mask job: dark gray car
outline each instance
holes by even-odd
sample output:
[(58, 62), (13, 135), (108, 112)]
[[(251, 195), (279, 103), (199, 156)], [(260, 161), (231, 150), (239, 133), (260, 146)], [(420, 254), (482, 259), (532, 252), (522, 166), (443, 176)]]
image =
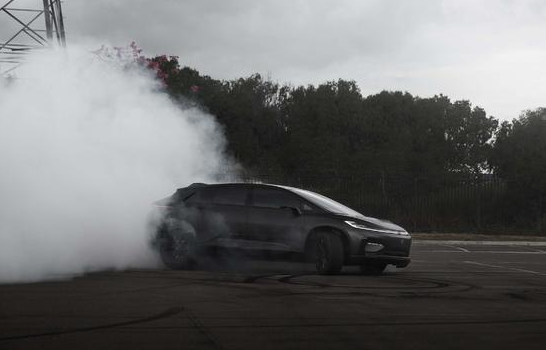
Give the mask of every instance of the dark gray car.
[(409, 255), (411, 243), (411, 237), (406, 230), (390, 222), (365, 216), (329, 198), (307, 190), (277, 185), (259, 184), (231, 184), (195, 184), (179, 189), (171, 196), (155, 203), (164, 210), (154, 242), (166, 266), (179, 269), (191, 266), (207, 248), (234, 248), (246, 250), (298, 254), (314, 261), (320, 274), (336, 274), (346, 265), (360, 265), (364, 273), (377, 274), (382, 272), (389, 263), (397, 267), (406, 267), (410, 261)]

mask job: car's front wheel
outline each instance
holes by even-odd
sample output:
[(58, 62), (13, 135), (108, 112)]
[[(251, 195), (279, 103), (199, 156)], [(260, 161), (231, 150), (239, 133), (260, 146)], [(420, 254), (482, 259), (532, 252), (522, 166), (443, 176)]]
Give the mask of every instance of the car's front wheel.
[(343, 244), (341, 238), (331, 233), (322, 232), (317, 235), (315, 251), (315, 262), (318, 273), (324, 275), (338, 274), (341, 270), (343, 266), (344, 256)]
[(176, 269), (187, 269), (192, 267), (195, 263), (195, 238), (192, 233), (175, 230), (164, 235), (160, 241), (159, 250), (161, 259), (167, 268)]

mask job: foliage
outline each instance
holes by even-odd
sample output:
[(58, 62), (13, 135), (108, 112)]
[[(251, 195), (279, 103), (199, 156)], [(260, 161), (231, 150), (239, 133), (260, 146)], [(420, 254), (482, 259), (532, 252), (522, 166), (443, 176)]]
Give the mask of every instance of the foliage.
[(533, 111), (526, 111), (519, 118), (509, 122), (504, 122), (499, 129), (490, 161), (493, 168), (497, 174), (508, 180), (508, 195), (510, 205), (505, 209), (508, 220), (515, 217), (538, 218), (537, 225), (540, 230), (544, 227), (544, 217), (546, 193), (546, 108), (540, 108)]
[(486, 116), (484, 109), (474, 107), (467, 101), (452, 102), (442, 95), (424, 99), (406, 93), (385, 91), (365, 98), (354, 81), (339, 80), (314, 86), (283, 86), (263, 78), (258, 74), (230, 81), (215, 80), (187, 67), (179, 69), (177, 58), (160, 56), (150, 60), (159, 66), (170, 94), (178, 98), (182, 97), (198, 103), (215, 115), (224, 127), (231, 153), (247, 168), (254, 171), (280, 173), (342, 176), (374, 172), (425, 174), (450, 172), (479, 174), (486, 164), (491, 147), (489, 142), (497, 126), (497, 120)]
[[(326, 82), (317, 86), (300, 86), (280, 85), (257, 74), (228, 81), (214, 79), (188, 67), (180, 67), (177, 57), (158, 56), (144, 61), (165, 84), (165, 88), (173, 98), (196, 104), (213, 114), (224, 128), (230, 153), (241, 163), (251, 177), (283, 179), (285, 183), (314, 185), (326, 182), (349, 181), (351, 190), (375, 196), (392, 207), (394, 203), (386, 198), (404, 199), (408, 203), (416, 202), (416, 184), (421, 199), (424, 193), (435, 198), (454, 189), (464, 194), (464, 187), (477, 194), (470, 203), (458, 199), (458, 205), (477, 215), (476, 222), (481, 223), (483, 193), (490, 193), (496, 202), (489, 205), (489, 218), (501, 212), (511, 226), (517, 221), (530, 222), (543, 215), (542, 200), (546, 191), (546, 109), (528, 111), (520, 119), (500, 125), (481, 108), (473, 106), (469, 101), (452, 101), (443, 94), (424, 99), (401, 91), (385, 91), (364, 97), (354, 81), (341, 80)], [(493, 174), (503, 180), (491, 192), (483, 188), (484, 178)], [(395, 190), (385, 185), (385, 178), (397, 185)], [(448, 205), (439, 209), (448, 214), (452, 211)]]

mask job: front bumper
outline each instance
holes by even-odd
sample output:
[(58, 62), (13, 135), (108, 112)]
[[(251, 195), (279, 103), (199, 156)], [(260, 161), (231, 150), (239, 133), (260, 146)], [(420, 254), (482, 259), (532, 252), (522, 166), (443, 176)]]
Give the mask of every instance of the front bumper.
[(379, 261), (399, 267), (404, 267), (408, 265), (412, 259), (409, 258), (412, 239), (410, 235), (406, 235), (386, 234), (363, 231), (352, 231), (348, 233), (351, 241), (350, 252), (347, 259), (347, 264), (361, 264), (362, 262), (374, 260)]

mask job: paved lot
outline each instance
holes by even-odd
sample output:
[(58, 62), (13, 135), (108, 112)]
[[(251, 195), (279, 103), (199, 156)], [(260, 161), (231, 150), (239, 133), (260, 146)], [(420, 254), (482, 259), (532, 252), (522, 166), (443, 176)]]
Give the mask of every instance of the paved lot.
[(347, 269), (342, 276), (317, 276), (310, 265), (295, 263), (244, 261), (233, 263), (221, 261), (196, 271), (141, 270), (97, 273), (67, 281), (0, 286), (0, 349), (164, 349), (343, 349), (546, 349), (546, 246), (487, 246), (417, 242), (413, 247), (413, 263), (406, 269), (392, 269), (380, 277), (360, 276), (355, 269)]

